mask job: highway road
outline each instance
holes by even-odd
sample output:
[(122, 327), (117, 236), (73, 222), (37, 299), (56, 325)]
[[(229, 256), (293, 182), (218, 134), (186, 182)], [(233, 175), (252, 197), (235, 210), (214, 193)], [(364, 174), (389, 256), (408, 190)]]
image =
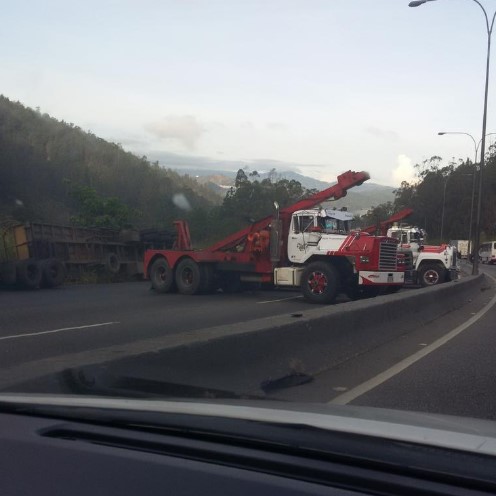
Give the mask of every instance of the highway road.
[(300, 313), (316, 307), (304, 300), (298, 291), (247, 291), (242, 293), (187, 296), (176, 294), (158, 294), (151, 290), (149, 282), (65, 286), (50, 290), (26, 291), (0, 291), (0, 367), (5, 368), (12, 365), (54, 356), (127, 343), (221, 325), (238, 323), (252, 319), (282, 314)]
[[(53, 367), (45, 362), (47, 372), (61, 369), (60, 362), (70, 363), (77, 353), (79, 365), (155, 349), (152, 340), (210, 328), (221, 325), (232, 325), (234, 329), (240, 322), (280, 315), (300, 314), (316, 306), (305, 301), (298, 290), (246, 291), (242, 293), (186, 296), (175, 294), (158, 294), (151, 290), (149, 282), (91, 285), (67, 285), (52, 290), (20, 291), (0, 290), (0, 389), (18, 379), (29, 379), (43, 369), (37, 368), (31, 375), (24, 372), (34, 363), (51, 359)], [(122, 353), (117, 352), (116, 347), (120, 347)]]
[[(87, 370), (136, 377), (165, 384), (164, 391), (177, 392), (171, 385), (191, 385), (195, 395), (205, 388), (232, 392), (234, 396), (253, 396), (281, 400), (327, 402), (457, 414), (496, 419), (496, 369), (492, 355), (496, 344), (493, 328), (496, 307), (489, 307), (495, 292), (492, 284), (457, 311), (390, 339), (361, 333), (359, 347), (344, 335), (336, 340), (336, 348), (328, 366), (302, 385), (262, 391), (260, 377), (269, 380), (278, 378), (259, 376), (249, 367), (215, 363), (204, 357), (185, 362), (184, 357), (164, 356), (159, 351), (162, 347), (197, 339), (226, 325), (235, 329), (255, 319), (265, 319), (268, 323), (277, 315), (297, 317), (315, 309), (293, 291), (252, 291), (239, 294), (219, 294), (187, 297), (180, 295), (159, 295), (149, 290), (149, 283), (125, 283), (109, 285), (67, 286), (54, 290), (28, 292), (0, 291), (0, 390), (58, 392), (61, 386), (59, 371), (77, 367)], [(496, 267), (481, 266), (481, 270), (496, 277)], [(468, 320), (480, 315), (476, 323), (460, 331)], [(457, 328), (460, 333), (451, 339), (450, 334)], [(267, 351), (277, 359), (277, 349)], [(423, 350), (427, 351), (423, 357), (416, 356)], [(340, 329), (332, 329), (337, 337)], [(385, 327), (397, 324), (384, 322)]]

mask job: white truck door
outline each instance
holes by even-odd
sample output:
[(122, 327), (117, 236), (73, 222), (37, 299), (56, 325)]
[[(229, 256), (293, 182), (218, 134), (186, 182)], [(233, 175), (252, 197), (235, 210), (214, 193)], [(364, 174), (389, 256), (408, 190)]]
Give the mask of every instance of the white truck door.
[(307, 252), (309, 248), (308, 244), (310, 236), (310, 229), (314, 226), (315, 218), (313, 215), (293, 215), (289, 233), (288, 244), (288, 257), (290, 262), (295, 263), (303, 263), (308, 257)]

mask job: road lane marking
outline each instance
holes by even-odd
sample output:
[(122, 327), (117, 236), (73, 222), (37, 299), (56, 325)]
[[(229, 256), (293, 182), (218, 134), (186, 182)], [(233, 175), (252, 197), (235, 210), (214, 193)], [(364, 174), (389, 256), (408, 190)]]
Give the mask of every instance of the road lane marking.
[[(148, 338), (130, 342), (121, 342), (117, 344), (78, 352), (56, 355), (29, 361), (3, 368), (0, 362), (0, 390), (16, 386), (44, 376), (50, 376), (68, 369), (90, 365), (103, 364), (146, 354), (178, 349), (180, 347), (205, 344), (217, 339), (256, 334), (268, 328), (276, 328), (294, 324), (294, 318), (289, 315), (278, 315), (270, 317), (265, 317), (233, 324), (227, 324), (177, 333)], [(299, 322), (305, 322), (315, 317), (322, 317), (322, 315), (332, 315), (337, 312), (335, 308), (329, 307), (309, 309)]]
[(294, 299), (303, 298), (303, 295), (299, 295), (297, 296), (289, 297), (280, 299), (270, 300), (265, 301), (257, 302), (257, 304), (263, 304), (277, 302), (290, 300)]
[(104, 323), (91, 324), (87, 325), (74, 327), (70, 327), (52, 330), (34, 332), (23, 334), (13, 335), (0, 337), (0, 341), (5, 340), (22, 338), (42, 335), (49, 334), (57, 333), (67, 331), (71, 331), (83, 329), (88, 328), (92, 328), (104, 326), (111, 325), (119, 324), (121, 322), (106, 322)]
[[(428, 355), (445, 344), (471, 326), (486, 314), (496, 303), (496, 294), (485, 307), (464, 323), (458, 326), (447, 334), (432, 343), (389, 368), (383, 372), (329, 401), (328, 404), (346, 405), (360, 396), (366, 393), (390, 379), (398, 374), (424, 357)], [(496, 282), (495, 278), (486, 273), (484, 274)]]

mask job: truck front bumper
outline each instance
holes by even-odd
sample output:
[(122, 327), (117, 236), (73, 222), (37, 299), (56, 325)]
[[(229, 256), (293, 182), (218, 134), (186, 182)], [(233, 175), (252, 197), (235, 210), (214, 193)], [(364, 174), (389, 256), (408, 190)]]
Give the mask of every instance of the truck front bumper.
[(405, 280), (405, 272), (394, 272), (372, 271), (358, 271), (358, 281), (359, 285), (399, 285), (404, 284)]

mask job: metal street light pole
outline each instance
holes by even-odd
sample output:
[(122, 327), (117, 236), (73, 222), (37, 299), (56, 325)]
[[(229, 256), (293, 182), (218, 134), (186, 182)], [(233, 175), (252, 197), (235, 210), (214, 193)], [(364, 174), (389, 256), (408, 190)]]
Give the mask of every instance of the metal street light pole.
[[(489, 76), (490, 60), (491, 38), (493, 28), (496, 15), (496, 10), (494, 13), (490, 24), (486, 10), (478, 0), (472, 0), (480, 7), (483, 12), (486, 24), (487, 40), (486, 72), (485, 77), (484, 103), (483, 110), (481, 153), (479, 173), (478, 198), (474, 245), (473, 250), (473, 259), (472, 274), (477, 276), (479, 263), (477, 249), (480, 243), (480, 236), (481, 214), (482, 204), (483, 182), (483, 175), (485, 156), (485, 142), (486, 132), (487, 112), (488, 90)], [(409, 7), (417, 7), (428, 2), (437, 1), (435, 0), (418, 0), (409, 2)]]
[(475, 138), (471, 134), (464, 132), (438, 132), (438, 135), (456, 134), (460, 134), (468, 136), (471, 138), (474, 144), (474, 168), (472, 186), (471, 205), (470, 209), (469, 232), (468, 241), (469, 239), (469, 247), (468, 252), (472, 254), (474, 244), (472, 238), (473, 215), (475, 195), (476, 183), (476, 168), (478, 152), (479, 145), (476, 142)]
[[(472, 175), (473, 180), (472, 182), (472, 186), (471, 205), (470, 210), (469, 233), (468, 237), (469, 243), (469, 253), (473, 254), (473, 247), (475, 244), (472, 239), (473, 217), (474, 206), (476, 185), (476, 180), (477, 176), (476, 173), (478, 152), (482, 139), (477, 143), (474, 137), (470, 133), (464, 132), (438, 132), (438, 135), (465, 135), (470, 137), (474, 144), (474, 159), (473, 163), (474, 167), (474, 171)], [(485, 136), (495, 135), (496, 133), (489, 133)]]
[(447, 184), (451, 176), (449, 174), (444, 181), (443, 195), (442, 212), (441, 221), (440, 244), (444, 243), (443, 242), (444, 221), (445, 206), (446, 190)]

